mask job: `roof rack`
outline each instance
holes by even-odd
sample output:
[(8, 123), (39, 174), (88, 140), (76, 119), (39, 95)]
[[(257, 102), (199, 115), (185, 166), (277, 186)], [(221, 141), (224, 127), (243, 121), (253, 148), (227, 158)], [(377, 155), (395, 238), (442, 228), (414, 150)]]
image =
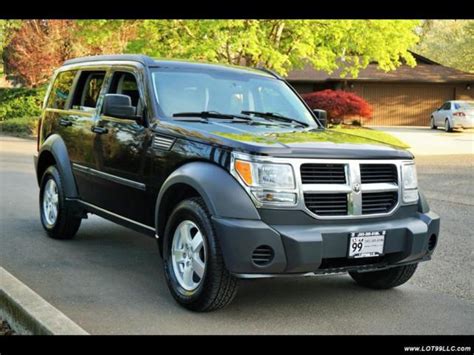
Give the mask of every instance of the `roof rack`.
[(154, 59), (150, 57), (145, 55), (129, 54), (122, 55), (101, 55), (80, 57), (72, 59), (67, 60), (62, 64), (65, 65), (83, 63), (89, 62), (104, 61), (131, 61), (138, 62), (146, 66), (155, 64)]

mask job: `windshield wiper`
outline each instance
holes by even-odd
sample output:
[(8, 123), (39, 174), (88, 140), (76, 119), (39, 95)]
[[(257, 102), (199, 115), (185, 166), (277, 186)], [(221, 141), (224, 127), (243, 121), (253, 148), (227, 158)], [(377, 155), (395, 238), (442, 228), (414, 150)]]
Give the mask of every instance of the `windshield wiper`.
[(249, 111), (241, 111), (242, 114), (260, 116), (260, 117), (273, 119), (278, 121), (291, 123), (300, 125), (306, 127), (310, 126), (309, 125), (309, 124), (290, 118), (284, 116), (277, 113), (269, 112)]
[(174, 112), (173, 117), (198, 117), (206, 119), (207, 118), (228, 119), (230, 119), (235, 120), (236, 118), (241, 120), (250, 121), (254, 120), (250, 117), (233, 114), (226, 114), (215, 111), (202, 111), (200, 112), (183, 112), (175, 113)]

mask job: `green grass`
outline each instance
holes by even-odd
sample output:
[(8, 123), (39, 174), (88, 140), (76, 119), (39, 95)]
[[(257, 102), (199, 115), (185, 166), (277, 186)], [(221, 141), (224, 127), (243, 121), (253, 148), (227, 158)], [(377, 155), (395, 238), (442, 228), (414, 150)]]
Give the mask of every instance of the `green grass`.
[(329, 129), (339, 132), (346, 133), (361, 137), (368, 138), (381, 142), (397, 146), (403, 148), (408, 148), (411, 147), (404, 142), (393, 136), (387, 133), (375, 130), (369, 128), (357, 127), (353, 127), (349, 128), (338, 126)]

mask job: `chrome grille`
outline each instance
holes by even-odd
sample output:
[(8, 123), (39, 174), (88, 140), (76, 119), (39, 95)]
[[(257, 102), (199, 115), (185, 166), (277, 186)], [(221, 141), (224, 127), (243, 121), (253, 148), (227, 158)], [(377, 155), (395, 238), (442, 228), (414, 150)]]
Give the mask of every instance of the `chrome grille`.
[(398, 200), (398, 192), (391, 191), (389, 192), (362, 193), (362, 214), (371, 214), (388, 213), (397, 204)]
[(391, 183), (396, 183), (398, 182), (396, 165), (392, 164), (360, 164), (361, 183), (382, 183), (386, 182)]
[(312, 163), (303, 161), (299, 167), (301, 188), (303, 192), (304, 204), (307, 210), (318, 217), (327, 218), (342, 218), (366, 216), (379, 216), (389, 214), (398, 206), (399, 198), (399, 166), (400, 162), (394, 161), (387, 162), (383, 161), (356, 161), (351, 160), (343, 161), (338, 160), (333, 163), (328, 163), (319, 161)]
[(306, 207), (311, 211), (316, 214), (322, 216), (336, 216), (347, 215), (348, 211), (348, 205), (347, 194), (344, 193), (340, 194), (328, 194), (308, 193), (304, 194), (305, 203)]
[(302, 183), (305, 184), (346, 184), (345, 164), (304, 164), (300, 167)]

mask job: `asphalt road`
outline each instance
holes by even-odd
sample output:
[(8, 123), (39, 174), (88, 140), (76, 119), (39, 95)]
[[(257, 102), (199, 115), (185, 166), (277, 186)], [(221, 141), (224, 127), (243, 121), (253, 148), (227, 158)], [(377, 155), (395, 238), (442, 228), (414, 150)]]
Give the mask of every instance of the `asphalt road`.
[(174, 302), (165, 284), (155, 241), (97, 217), (92, 217), (84, 221), (76, 239), (69, 241), (56, 241), (46, 237), (39, 222), (38, 209), (38, 190), (33, 169), (32, 155), (35, 148), (35, 141), (0, 137), (0, 264), (89, 332), (93, 334), (304, 334), (472, 334), (474, 327), (473, 263), (474, 197), (474, 155), (419, 157), (417, 161), (420, 184), (435, 211), (441, 215), (441, 239), (432, 261), (421, 264), (413, 279), (397, 289), (385, 291), (371, 291), (356, 286), (348, 276), (327, 276), (246, 281), (242, 283), (237, 297), (229, 307), (213, 313), (197, 314), (184, 310)]

